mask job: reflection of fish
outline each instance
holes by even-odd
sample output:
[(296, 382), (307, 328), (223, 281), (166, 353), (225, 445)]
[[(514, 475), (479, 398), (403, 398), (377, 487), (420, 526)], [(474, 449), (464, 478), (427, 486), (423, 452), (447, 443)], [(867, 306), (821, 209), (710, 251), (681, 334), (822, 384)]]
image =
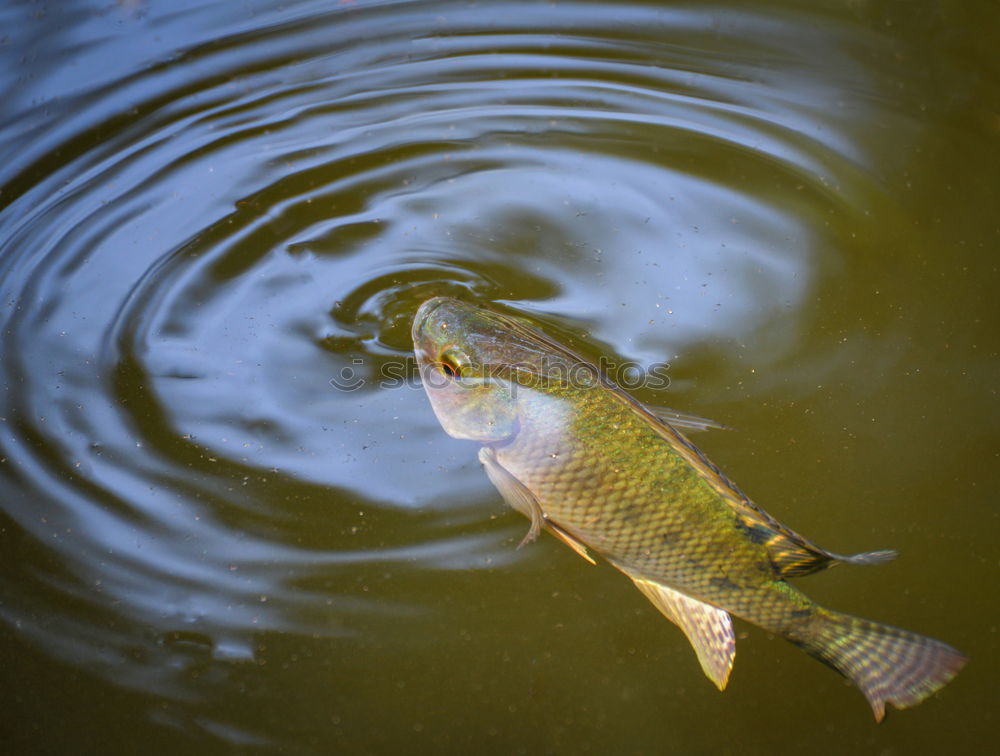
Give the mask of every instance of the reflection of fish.
[(729, 612), (782, 636), (850, 678), (866, 695), (879, 721), (888, 702), (900, 709), (916, 704), (950, 680), (966, 661), (958, 651), (934, 639), (821, 608), (785, 581), (840, 563), (873, 564), (893, 557), (893, 551), (841, 556), (825, 551), (774, 520), (734, 486), (676, 428), (703, 429), (708, 422), (672, 413), (665, 422), (615, 387), (595, 367), (519, 320), (444, 297), (425, 301), (413, 322), (413, 338), (422, 381), (438, 419), (450, 435), (483, 443), (479, 456), (489, 477), (508, 503), (532, 519), (526, 542), (545, 529), (589, 560), (588, 547), (626, 573), (658, 609), (686, 633), (707, 676), (721, 689), (725, 688), (736, 650)]

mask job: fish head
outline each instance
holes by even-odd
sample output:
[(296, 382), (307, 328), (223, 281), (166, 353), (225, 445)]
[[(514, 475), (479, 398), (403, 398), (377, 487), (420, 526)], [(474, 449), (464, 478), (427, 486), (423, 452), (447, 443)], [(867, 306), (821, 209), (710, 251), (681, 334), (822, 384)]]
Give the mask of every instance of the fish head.
[(415, 353), (423, 385), (437, 417), (445, 431), (453, 437), (491, 443), (507, 440), (518, 432), (519, 408), (530, 397), (546, 399), (566, 383), (565, 378), (585, 363), (569, 353), (562, 353), (557, 345), (519, 319), (451, 298), (437, 297), (423, 303), (415, 316), (412, 329)]

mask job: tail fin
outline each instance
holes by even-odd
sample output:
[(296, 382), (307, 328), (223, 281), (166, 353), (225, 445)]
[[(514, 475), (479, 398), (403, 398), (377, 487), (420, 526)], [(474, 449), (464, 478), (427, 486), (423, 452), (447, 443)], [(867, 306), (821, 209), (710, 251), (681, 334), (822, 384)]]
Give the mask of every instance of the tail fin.
[(966, 662), (966, 657), (945, 643), (907, 631), (842, 614), (820, 610), (809, 625), (806, 638), (793, 640), (810, 654), (832, 667), (855, 683), (867, 697), (877, 721), (883, 720), (886, 702), (900, 709), (919, 703), (951, 680)]

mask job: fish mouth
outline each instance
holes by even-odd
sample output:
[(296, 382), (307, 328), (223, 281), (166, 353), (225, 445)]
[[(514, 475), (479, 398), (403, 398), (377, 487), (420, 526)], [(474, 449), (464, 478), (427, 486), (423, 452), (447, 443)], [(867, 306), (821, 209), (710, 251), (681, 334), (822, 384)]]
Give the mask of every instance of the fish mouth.
[(456, 300), (443, 296), (439, 296), (427, 300), (420, 305), (414, 318), (411, 330), (411, 335), (418, 364), (422, 364), (431, 361), (431, 356), (434, 351), (434, 346), (433, 330), (430, 325), (432, 315), (442, 307), (456, 302)]
[[(449, 329), (457, 331), (468, 317), (477, 311), (476, 307), (458, 299), (444, 296), (438, 296), (427, 300), (419, 307), (412, 324), (411, 334), (415, 347), (419, 349), (423, 345), (434, 342), (438, 337), (444, 337)], [(438, 318), (436, 323), (432, 318)]]
[(420, 335), (424, 329), (426, 322), (433, 312), (444, 304), (456, 301), (445, 296), (437, 296), (427, 300), (420, 305), (414, 317), (411, 332), (412, 337), (415, 343), (418, 341)]

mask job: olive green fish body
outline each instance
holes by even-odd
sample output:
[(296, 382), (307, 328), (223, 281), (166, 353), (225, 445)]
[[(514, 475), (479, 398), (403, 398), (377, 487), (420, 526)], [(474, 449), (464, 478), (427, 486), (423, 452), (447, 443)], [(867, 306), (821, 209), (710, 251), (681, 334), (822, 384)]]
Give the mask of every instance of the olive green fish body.
[[(700, 600), (722, 608), (771, 631), (785, 634), (790, 627), (799, 626), (815, 606), (809, 599), (776, 576), (765, 543), (748, 535), (746, 526), (712, 483), (714, 478), (729, 487), (705, 460), (692, 465), (676, 447), (697, 458), (701, 455), (678, 434), (674, 447), (640, 413), (600, 385), (566, 391), (564, 396), (539, 395), (529, 389), (520, 393), (520, 428), (515, 439), (495, 449), (499, 462), (534, 493), (546, 517), (625, 571), (670, 586)], [(742, 497), (734, 488), (727, 488), (731, 496)]]
[(892, 557), (892, 551), (843, 556), (821, 549), (760, 510), (674, 427), (704, 428), (707, 421), (676, 416), (673, 423), (663, 422), (615, 386), (592, 365), (521, 320), (450, 299), (438, 298), (423, 303), (413, 325), (414, 344), (424, 387), (439, 421), (450, 435), (480, 442), (480, 458), (488, 475), (509, 504), (532, 519), (527, 541), (544, 528), (589, 560), (592, 549), (629, 576), (656, 607), (686, 633), (707, 676), (724, 689), (734, 658), (735, 641), (730, 613), (788, 639), (854, 681), (867, 697), (878, 720), (888, 702), (901, 709), (919, 702), (951, 680), (966, 659), (949, 645), (920, 635), (821, 608), (786, 581), (838, 563), (874, 564)]

